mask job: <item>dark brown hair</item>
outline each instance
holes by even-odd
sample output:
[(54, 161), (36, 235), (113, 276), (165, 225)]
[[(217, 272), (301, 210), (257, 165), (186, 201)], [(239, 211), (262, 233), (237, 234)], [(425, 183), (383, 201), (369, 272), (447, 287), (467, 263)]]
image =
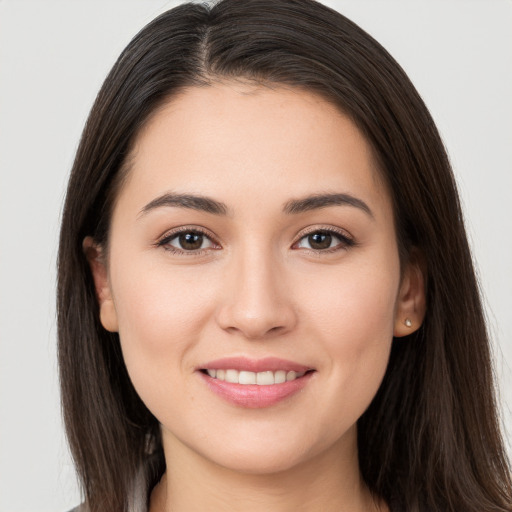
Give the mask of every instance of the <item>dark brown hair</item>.
[(108, 332), (101, 326), (92, 278), (81, 247), (84, 237), (91, 234), (99, 244), (106, 245), (113, 203), (125, 172), (126, 158), (141, 127), (164, 102), (188, 86), (204, 86), (223, 79), (246, 79), (273, 86), (283, 84), (313, 91), (332, 102), (353, 120), (372, 146), (393, 200), (402, 262), (414, 247), (423, 255), (427, 269), (427, 313), (421, 329), (408, 337), (394, 340), (387, 373), (374, 400), (357, 424), (361, 474), (371, 490), (397, 511), (479, 512), (512, 511), (512, 486), (497, 417), (489, 346), (483, 314), (454, 180), (442, 141), (425, 105), (401, 68), (373, 38), (340, 14), (312, 0), (224, 0), (212, 6), (187, 3), (165, 13), (146, 26), (124, 50), (102, 86), (85, 127), (72, 170), (63, 214), (58, 263), (58, 309), (59, 355), (63, 410), (68, 438), (90, 511), (126, 511), (128, 491), (138, 470), (145, 475), (148, 491), (165, 469), (157, 421), (141, 401), (131, 383), (122, 358), (118, 336)]

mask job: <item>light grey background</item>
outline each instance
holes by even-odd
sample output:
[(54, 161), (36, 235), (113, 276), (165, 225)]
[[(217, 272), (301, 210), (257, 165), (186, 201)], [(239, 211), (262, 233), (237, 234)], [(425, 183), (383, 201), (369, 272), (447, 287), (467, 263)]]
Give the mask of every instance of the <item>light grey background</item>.
[[(0, 0), (0, 512), (61, 512), (77, 504), (80, 500), (61, 425), (55, 351), (55, 262), (60, 213), (66, 180), (87, 113), (106, 73), (130, 38), (152, 18), (178, 2), (158, 0), (116, 1)], [(353, 19), (380, 41), (404, 67), (429, 106), (447, 146), (459, 183), (495, 345), (496, 370), (501, 389), (502, 410), (509, 446), (512, 435), (512, 313), (512, 21), (512, 2), (508, 0), (333, 0), (327, 3)]]

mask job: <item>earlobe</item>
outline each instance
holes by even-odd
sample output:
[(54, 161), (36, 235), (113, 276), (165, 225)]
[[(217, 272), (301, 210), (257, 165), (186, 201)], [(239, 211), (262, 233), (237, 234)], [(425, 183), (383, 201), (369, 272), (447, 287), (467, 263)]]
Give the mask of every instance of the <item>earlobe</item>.
[(111, 332), (118, 332), (118, 327), (117, 314), (111, 291), (107, 267), (102, 250), (94, 241), (92, 237), (88, 236), (83, 241), (82, 247), (90, 267), (94, 282), (97, 300), (99, 306), (100, 320), (104, 328)]
[(425, 279), (426, 270), (421, 263), (421, 259), (418, 254), (412, 252), (410, 261), (409, 261), (403, 275), (397, 300), (395, 317), (394, 334), (395, 337), (401, 337), (409, 335), (419, 329), (424, 319), (426, 310), (426, 304)]

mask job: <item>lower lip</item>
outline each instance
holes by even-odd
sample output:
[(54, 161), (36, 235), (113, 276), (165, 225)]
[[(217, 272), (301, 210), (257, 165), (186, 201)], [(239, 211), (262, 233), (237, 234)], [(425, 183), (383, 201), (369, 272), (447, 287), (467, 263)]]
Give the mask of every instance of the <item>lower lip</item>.
[(227, 401), (237, 406), (248, 408), (263, 408), (272, 406), (299, 392), (306, 386), (314, 372), (308, 372), (304, 376), (291, 381), (272, 385), (260, 385), (250, 384), (246, 385), (228, 382), (213, 378), (203, 372), (199, 372), (209, 389)]

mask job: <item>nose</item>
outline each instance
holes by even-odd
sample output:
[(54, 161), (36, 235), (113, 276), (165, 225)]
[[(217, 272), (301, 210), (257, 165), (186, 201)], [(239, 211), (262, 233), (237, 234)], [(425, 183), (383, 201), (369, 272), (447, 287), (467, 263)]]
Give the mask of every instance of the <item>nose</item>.
[(297, 322), (297, 314), (283, 270), (272, 256), (261, 251), (257, 252), (252, 249), (236, 257), (228, 269), (222, 294), (223, 298), (217, 312), (217, 322), (221, 328), (233, 334), (238, 334), (250, 340), (258, 340), (270, 338), (284, 334), (292, 330)]

